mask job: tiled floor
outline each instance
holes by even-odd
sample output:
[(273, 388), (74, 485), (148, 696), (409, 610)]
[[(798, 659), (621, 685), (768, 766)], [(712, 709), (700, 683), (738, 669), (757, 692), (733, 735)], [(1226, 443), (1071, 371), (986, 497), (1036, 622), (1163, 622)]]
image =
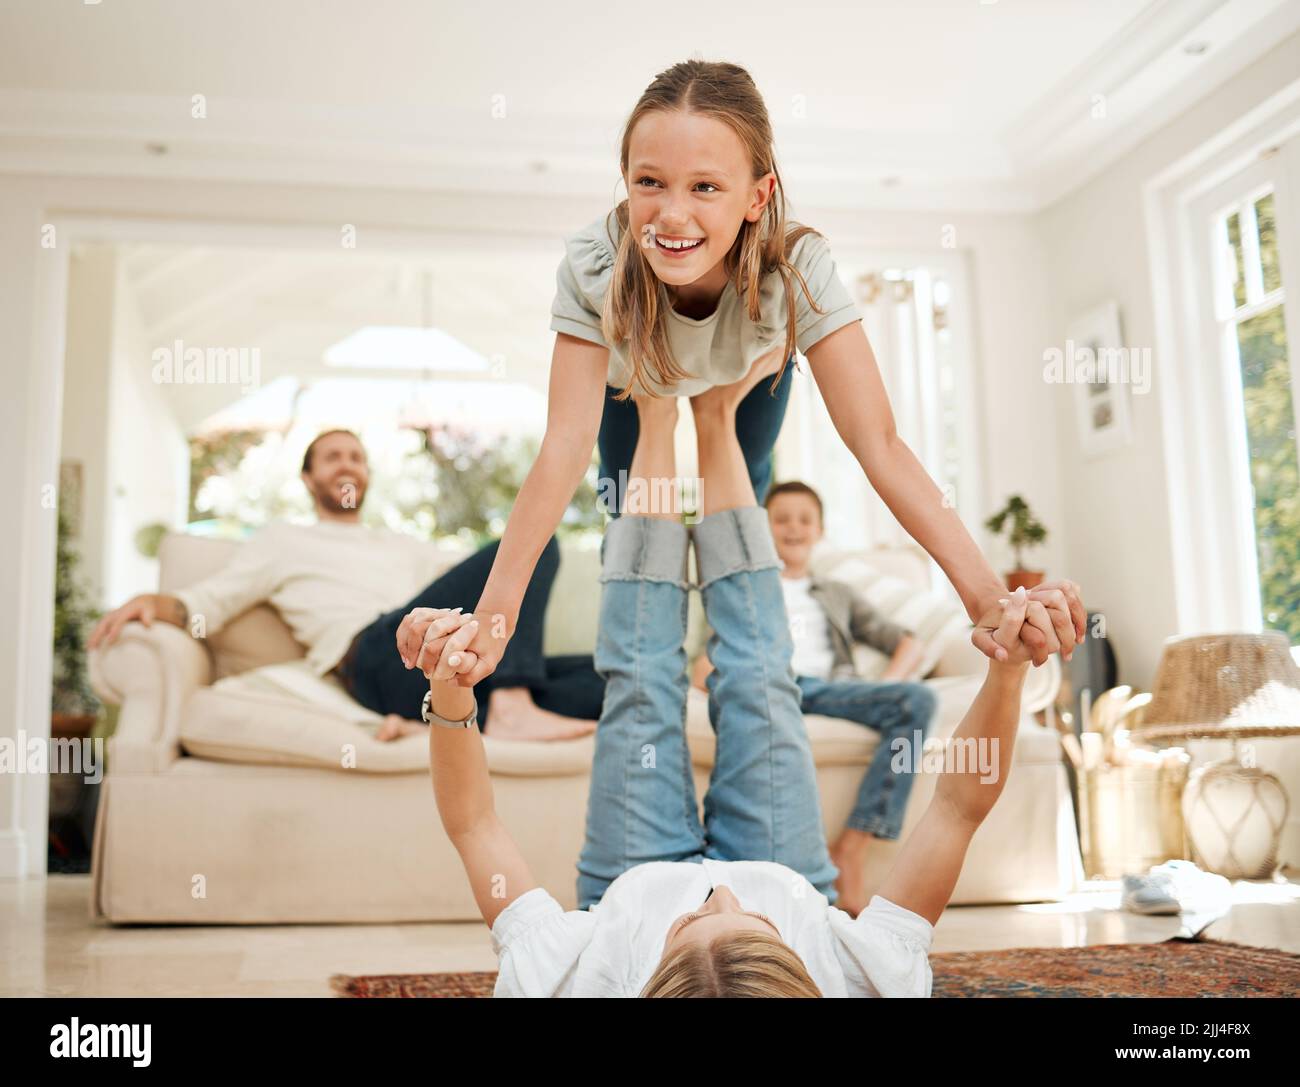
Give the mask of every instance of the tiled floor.
[[(493, 969), (495, 964), (486, 927), (479, 923), (377, 925), (188, 927), (116, 927), (93, 923), (88, 916), (89, 876), (51, 876), (45, 881), (0, 881), (0, 995), (329, 995), (327, 977), (334, 973), (406, 973)], [(1120, 910), (1118, 884), (1093, 881), (1081, 893), (1064, 902), (1016, 906), (950, 907), (937, 925), (934, 952), (1026, 946), (1079, 946), (1091, 944), (1159, 941), (1179, 934), (1180, 918), (1138, 916)], [(1300, 884), (1293, 873), (1290, 883), (1237, 882), (1230, 913), (1206, 927), (1208, 937), (1300, 952)]]

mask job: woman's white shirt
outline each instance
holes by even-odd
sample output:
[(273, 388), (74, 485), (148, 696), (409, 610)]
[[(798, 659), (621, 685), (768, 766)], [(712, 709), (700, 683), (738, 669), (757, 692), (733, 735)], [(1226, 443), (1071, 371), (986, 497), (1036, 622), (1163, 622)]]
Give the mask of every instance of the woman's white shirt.
[(929, 955), (934, 927), (924, 918), (877, 895), (856, 919), (834, 906), (800, 874), (781, 864), (762, 861), (721, 861), (705, 859), (701, 862), (652, 862), (633, 867), (612, 882), (599, 903), (588, 910), (565, 910), (544, 888), (534, 888), (513, 901), (497, 918), (490, 933), (500, 966), (494, 996), (635, 997), (641, 992), (661, 960), (668, 929), (676, 918), (699, 909), (714, 886), (727, 885), (743, 908), (768, 915), (784, 941), (797, 953), (825, 997), (929, 997), (932, 983)]

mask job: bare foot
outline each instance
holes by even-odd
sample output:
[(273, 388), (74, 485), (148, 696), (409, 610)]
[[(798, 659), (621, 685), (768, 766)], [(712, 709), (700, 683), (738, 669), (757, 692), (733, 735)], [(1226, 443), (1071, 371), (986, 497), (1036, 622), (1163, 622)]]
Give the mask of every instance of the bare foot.
[(528, 688), (498, 688), (489, 694), (486, 735), (498, 740), (521, 740), (544, 741), (574, 739), (595, 733), (597, 721), (569, 717), (542, 709), (535, 704)]
[(829, 848), (831, 859), (840, 871), (835, 883), (838, 893), (838, 898), (835, 905), (855, 918), (870, 903), (866, 888), (866, 860), (871, 847), (878, 839), (871, 833), (846, 827), (838, 838)]
[(428, 727), (421, 722), (412, 721), (403, 718), (397, 714), (386, 714), (375, 735), (376, 740), (383, 742), (388, 742), (410, 734), (426, 732)]

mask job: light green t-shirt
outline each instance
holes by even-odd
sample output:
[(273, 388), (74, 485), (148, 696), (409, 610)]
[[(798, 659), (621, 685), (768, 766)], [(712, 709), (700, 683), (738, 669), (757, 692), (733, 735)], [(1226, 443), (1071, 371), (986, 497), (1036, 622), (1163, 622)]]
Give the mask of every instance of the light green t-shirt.
[[(691, 396), (712, 387), (741, 380), (756, 360), (784, 342), (787, 321), (785, 291), (781, 278), (775, 271), (767, 273), (760, 287), (760, 321), (751, 321), (733, 285), (726, 286), (712, 315), (698, 319), (686, 317), (667, 306), (668, 336), (675, 359), (693, 378), (662, 389), (666, 395)], [(612, 274), (620, 232), (616, 215), (611, 212), (565, 238), (565, 255), (557, 268), (557, 287), (550, 328), (610, 348), (608, 384), (619, 389), (627, 388), (632, 368), (620, 347), (607, 344), (601, 331), (601, 313)], [(861, 316), (839, 276), (827, 242), (821, 235), (807, 234), (795, 244), (790, 259), (803, 276), (822, 313), (814, 311), (797, 279), (792, 282), (796, 303), (796, 346), (804, 353), (823, 337)]]

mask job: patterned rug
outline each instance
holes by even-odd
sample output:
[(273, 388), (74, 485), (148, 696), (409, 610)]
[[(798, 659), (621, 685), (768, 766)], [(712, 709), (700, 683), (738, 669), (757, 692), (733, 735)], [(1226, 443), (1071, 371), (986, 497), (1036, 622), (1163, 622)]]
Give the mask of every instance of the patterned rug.
[[(1220, 941), (1173, 939), (1161, 943), (1101, 945), (1078, 948), (1031, 948), (984, 952), (932, 953), (933, 997), (1185, 997), (1300, 997), (1300, 955)], [(351, 997), (421, 997), (444, 998), (491, 997), (497, 973), (491, 972), (362, 976), (334, 975), (329, 980), (335, 995)]]

